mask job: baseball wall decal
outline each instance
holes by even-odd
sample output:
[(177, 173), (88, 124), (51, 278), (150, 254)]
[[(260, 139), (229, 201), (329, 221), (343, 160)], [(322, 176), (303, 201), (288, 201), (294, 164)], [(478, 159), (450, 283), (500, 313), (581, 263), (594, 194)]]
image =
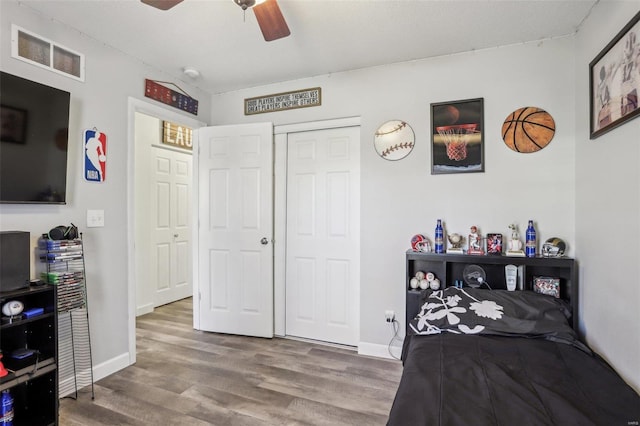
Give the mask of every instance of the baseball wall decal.
[(413, 149), (415, 142), (415, 136), (413, 130), (406, 122), (399, 120), (392, 120), (386, 122), (379, 127), (375, 133), (374, 142), (374, 146), (377, 153), (383, 158), (387, 160), (398, 160), (407, 156)]

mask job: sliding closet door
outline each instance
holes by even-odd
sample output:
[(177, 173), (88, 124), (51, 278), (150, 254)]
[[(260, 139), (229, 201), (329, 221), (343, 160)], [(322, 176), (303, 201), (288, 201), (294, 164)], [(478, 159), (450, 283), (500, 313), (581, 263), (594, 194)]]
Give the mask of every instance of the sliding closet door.
[(360, 229), (359, 218), (360, 194), (360, 127), (341, 128), (293, 133), (288, 134), (287, 183), (286, 309), (286, 335), (356, 346), (359, 339), (359, 300), (360, 274), (359, 253)]

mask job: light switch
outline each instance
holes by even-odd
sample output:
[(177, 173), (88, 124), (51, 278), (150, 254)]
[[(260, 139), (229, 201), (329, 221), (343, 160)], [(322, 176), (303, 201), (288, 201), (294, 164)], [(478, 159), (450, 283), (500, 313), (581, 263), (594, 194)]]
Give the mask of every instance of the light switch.
[(87, 228), (96, 227), (104, 227), (105, 222), (104, 217), (104, 210), (87, 210)]

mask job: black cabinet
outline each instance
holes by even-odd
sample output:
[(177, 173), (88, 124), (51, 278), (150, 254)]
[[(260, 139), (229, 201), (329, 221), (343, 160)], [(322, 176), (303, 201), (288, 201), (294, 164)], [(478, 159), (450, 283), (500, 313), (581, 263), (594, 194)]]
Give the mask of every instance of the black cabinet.
[(20, 301), (24, 306), (24, 312), (35, 309), (37, 313), (28, 317), (23, 314), (12, 317), (2, 316), (2, 322), (0, 326), (0, 349), (3, 355), (2, 361), (9, 374), (0, 378), (0, 391), (9, 390), (13, 401), (14, 416), (13, 426), (58, 425), (58, 419), (57, 338), (57, 307), (56, 287), (47, 284), (19, 290), (0, 293), (0, 307), (10, 301)]
[(420, 289), (415, 290), (411, 288), (410, 281), (417, 271), (432, 272), (440, 281), (442, 286), (453, 286), (456, 281), (463, 280), (463, 272), (465, 267), (471, 264), (480, 266), (486, 272), (486, 282), (494, 289), (506, 289), (505, 266), (510, 264), (518, 267), (518, 274), (519, 286), (524, 290), (532, 290), (534, 277), (550, 277), (559, 278), (561, 298), (568, 301), (572, 308), (572, 325), (574, 330), (578, 331), (578, 304), (573, 302), (578, 301), (578, 281), (576, 260), (565, 257), (552, 258), (548, 257), (513, 257), (497, 255), (440, 254), (417, 252), (409, 249), (406, 253), (406, 325), (419, 312)]

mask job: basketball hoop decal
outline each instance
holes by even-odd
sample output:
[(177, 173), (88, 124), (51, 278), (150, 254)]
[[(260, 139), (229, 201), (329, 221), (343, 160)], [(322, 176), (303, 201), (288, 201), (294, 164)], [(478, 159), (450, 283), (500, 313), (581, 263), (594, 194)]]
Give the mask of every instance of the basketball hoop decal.
[(435, 103), (431, 103), (431, 148), (432, 174), (463, 173), (484, 172), (484, 151), (483, 98)]
[(477, 124), (462, 124), (436, 127), (436, 131), (443, 137), (446, 148), (447, 155), (450, 160), (461, 161), (467, 157), (467, 143), (469, 139), (469, 135), (476, 133)]

